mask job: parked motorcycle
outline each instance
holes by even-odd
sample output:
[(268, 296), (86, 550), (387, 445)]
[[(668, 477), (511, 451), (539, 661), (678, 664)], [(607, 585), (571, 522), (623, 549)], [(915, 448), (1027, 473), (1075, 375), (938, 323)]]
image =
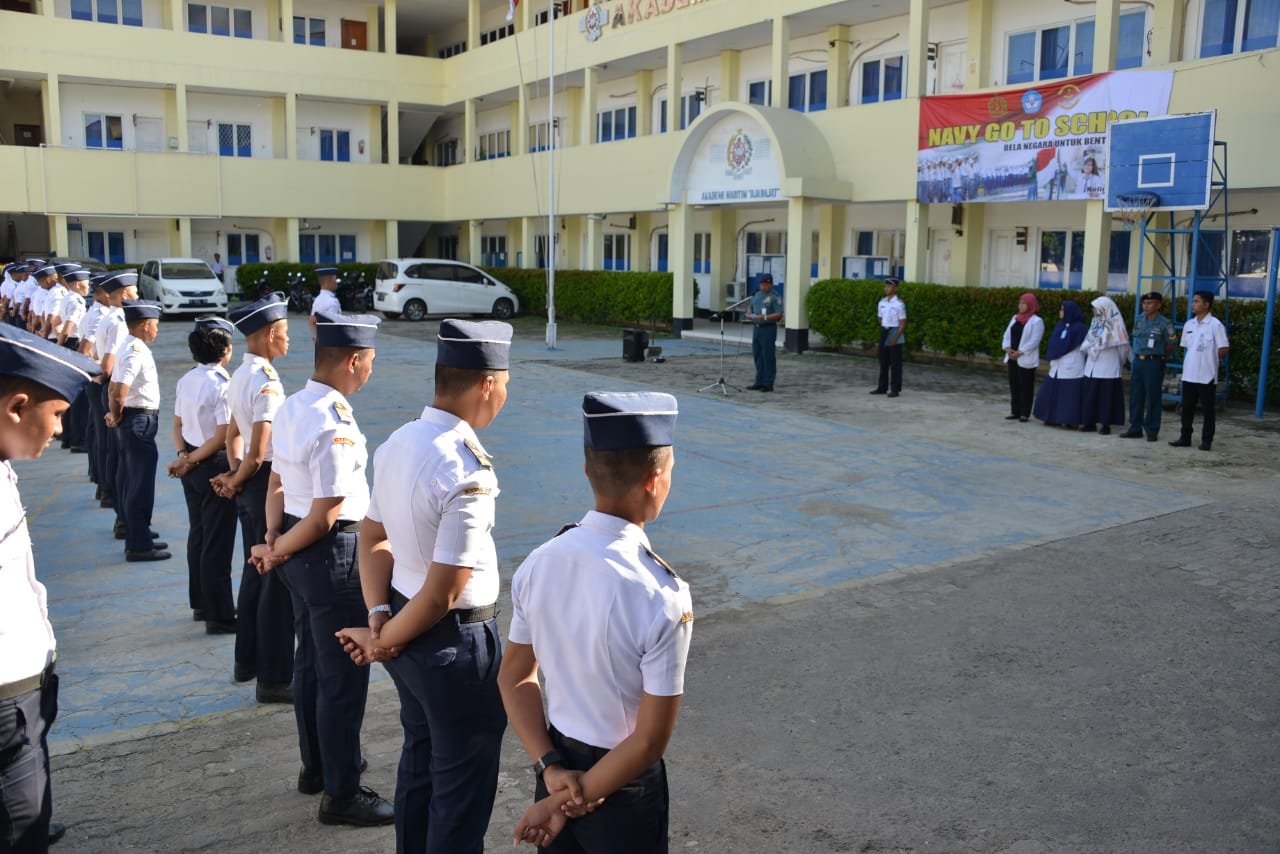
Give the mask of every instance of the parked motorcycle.
[(372, 286), (368, 284), (362, 272), (343, 273), (336, 294), (344, 312), (355, 313), (363, 313), (373, 310), (374, 290)]
[(314, 296), (307, 287), (304, 275), (299, 272), (289, 273), (288, 310), (298, 313), (310, 315)]

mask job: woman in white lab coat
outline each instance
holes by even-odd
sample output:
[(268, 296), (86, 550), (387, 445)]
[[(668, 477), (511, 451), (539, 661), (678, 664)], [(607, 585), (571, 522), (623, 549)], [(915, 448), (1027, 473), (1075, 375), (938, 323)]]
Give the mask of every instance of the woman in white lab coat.
[(1083, 405), (1080, 431), (1087, 432), (1098, 431), (1101, 435), (1111, 434), (1111, 425), (1122, 426), (1125, 422), (1125, 409), (1121, 370), (1130, 353), (1130, 342), (1123, 317), (1115, 304), (1109, 297), (1101, 296), (1092, 301), (1094, 317), (1082, 346), (1085, 355)]
[(1036, 373), (1040, 360), (1040, 346), (1044, 333), (1044, 322), (1038, 315), (1039, 305), (1034, 293), (1025, 293), (1020, 298), (1017, 312), (1010, 321), (1003, 335), (1002, 344), (1008, 371), (1011, 400), (1011, 414), (1005, 418), (1026, 423), (1032, 414)]

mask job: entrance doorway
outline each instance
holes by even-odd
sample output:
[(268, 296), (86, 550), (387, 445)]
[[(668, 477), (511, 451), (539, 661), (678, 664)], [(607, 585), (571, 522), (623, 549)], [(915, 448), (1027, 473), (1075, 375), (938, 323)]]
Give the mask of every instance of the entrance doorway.
[(1026, 253), (1017, 246), (1015, 229), (993, 229), (990, 234), (988, 265), (988, 284), (992, 286), (1019, 286), (1025, 284), (1025, 272), (1023, 260)]
[(342, 47), (346, 49), (361, 50), (367, 50), (367, 22), (361, 21), (341, 19), (341, 27)]
[(940, 230), (931, 230), (929, 261), (929, 273), (928, 278), (930, 282), (940, 284), (950, 284), (950, 266), (951, 260), (950, 235)]

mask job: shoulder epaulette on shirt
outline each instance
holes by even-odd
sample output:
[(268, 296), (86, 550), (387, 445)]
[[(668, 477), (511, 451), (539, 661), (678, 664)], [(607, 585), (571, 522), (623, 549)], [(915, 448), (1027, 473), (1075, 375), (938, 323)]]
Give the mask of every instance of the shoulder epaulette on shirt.
[(463, 440), (464, 445), (471, 451), (482, 467), (489, 469), (494, 468), (492, 459), (474, 439), (468, 437)]
[(664, 559), (651, 549), (645, 549), (646, 553), (656, 562), (662, 567), (674, 578), (679, 578), (678, 574), (675, 571)]
[(274, 381), (279, 381), (279, 375), (271, 364), (262, 364), (262, 372), (270, 379)]
[(350, 424), (354, 423), (351, 407), (340, 400), (335, 400), (332, 404), (332, 408), (339, 421), (345, 424)]
[(555, 537), (558, 537), (571, 530), (580, 526), (576, 523), (565, 524), (556, 534)]

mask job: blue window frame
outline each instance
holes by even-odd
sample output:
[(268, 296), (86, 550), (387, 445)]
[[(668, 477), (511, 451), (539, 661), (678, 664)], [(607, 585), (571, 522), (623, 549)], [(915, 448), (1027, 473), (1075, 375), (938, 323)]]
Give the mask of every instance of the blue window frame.
[(792, 75), (789, 80), (788, 93), (788, 107), (793, 110), (804, 112), (811, 112), (825, 110), (827, 98), (827, 73), (824, 69), (807, 73)]
[(142, 14), (142, 4), (141, 0), (123, 0), (122, 5), (122, 21), (124, 25), (141, 27), (143, 25)]
[(1201, 38), (1200, 57), (1206, 57), (1231, 54), (1237, 51), (1248, 51), (1272, 48), (1277, 45), (1277, 36), (1280, 31), (1280, 0), (1244, 0), (1243, 10), (1240, 0), (1205, 0)]
[(252, 157), (252, 125), (229, 123), (218, 123), (218, 148), (220, 156)]
[(235, 37), (249, 39), (253, 38), (252, 25), (252, 12), (248, 9), (235, 9), (233, 12), (233, 31)]
[(1037, 38), (1034, 32), (1011, 35), (1008, 42), (1006, 82), (1010, 84), (1019, 84), (1035, 80), (1036, 68), (1035, 58)]
[(188, 32), (204, 34), (208, 32), (208, 14), (207, 7), (202, 4), (190, 3), (187, 8), (187, 12)]
[(316, 254), (316, 235), (312, 234), (303, 234), (299, 236), (299, 258), (302, 263), (315, 263), (317, 259)]
[(93, 0), (71, 0), (70, 10), (72, 19), (89, 21), (93, 21)]
[(107, 263), (105, 251), (105, 240), (103, 232), (87, 232), (88, 252), (91, 257), (103, 263)]
[(855, 254), (860, 255), (867, 256), (875, 254), (875, 232), (871, 231), (857, 231), (855, 241)]
[(338, 261), (341, 263), (354, 263), (356, 260), (356, 239), (355, 235), (340, 235), (338, 239), (339, 247), (339, 256)]
[(210, 31), (212, 35), (226, 36), (230, 36), (231, 32), (231, 11), (228, 7), (222, 6), (212, 6), (210, 9)]
[(320, 130), (320, 160), (325, 161), (330, 161), (334, 160), (333, 130)]
[(1071, 56), (1070, 45), (1071, 27), (1067, 25), (1043, 29), (1040, 34), (1040, 43), (1039, 80), (1064, 78), (1068, 75), (1069, 63)]
[(244, 251), (245, 263), (256, 263), (260, 261), (260, 236), (256, 234), (248, 234), (244, 236)]
[(322, 263), (337, 263), (337, 240), (335, 235), (317, 234), (318, 254), (318, 260)]
[(656, 272), (668, 272), (669, 266), (669, 235), (665, 233), (660, 233), (657, 237), (657, 259)]
[(804, 112), (806, 103), (806, 80), (804, 74), (790, 76), (789, 82), (788, 103), (788, 107), (793, 110)]
[(123, 150), (123, 124), (120, 116), (97, 114), (85, 114), (85, 146), (89, 148), (103, 148), (113, 150)]
[(339, 130), (321, 129), (320, 134), (320, 160), (325, 161), (350, 162), (350, 132), (345, 130)]
[(1272, 48), (1277, 45), (1277, 36), (1280, 31), (1280, 0), (1249, 0), (1247, 7), (1242, 37), (1242, 51), (1248, 51)]
[(768, 106), (771, 98), (771, 81), (759, 81), (748, 84), (748, 103), (756, 105)]
[[(1128, 69), (1142, 67), (1146, 44), (1146, 13), (1140, 10), (1120, 15), (1119, 25), (1116, 62), (1117, 69)], [(1092, 39), (1089, 47), (1092, 49)]]
[[(1073, 50), (1073, 57), (1074, 61), (1072, 73), (1076, 75), (1092, 73), (1093, 67), (1095, 23), (1092, 19), (1077, 23), (1075, 44)], [(1121, 28), (1125, 19), (1121, 18)], [(1139, 55), (1139, 66), (1141, 58)]]
[(101, 23), (118, 23), (118, 5), (117, 0), (97, 0), (97, 20)]
[(903, 97), (904, 83), (904, 55), (898, 55), (864, 62), (862, 68), (860, 103), (873, 103), (884, 101), (898, 100)]
[(227, 264), (231, 266), (238, 266), (244, 263), (243, 257), (242, 240), (242, 235), (238, 234), (229, 234), (227, 238)]
[(112, 232), (91, 231), (85, 232), (89, 256), (107, 264), (125, 264), (125, 240), (123, 232)]
[(1206, 0), (1204, 9), (1200, 53), (1201, 58), (1231, 54), (1234, 50), (1237, 13), (1237, 0)]

